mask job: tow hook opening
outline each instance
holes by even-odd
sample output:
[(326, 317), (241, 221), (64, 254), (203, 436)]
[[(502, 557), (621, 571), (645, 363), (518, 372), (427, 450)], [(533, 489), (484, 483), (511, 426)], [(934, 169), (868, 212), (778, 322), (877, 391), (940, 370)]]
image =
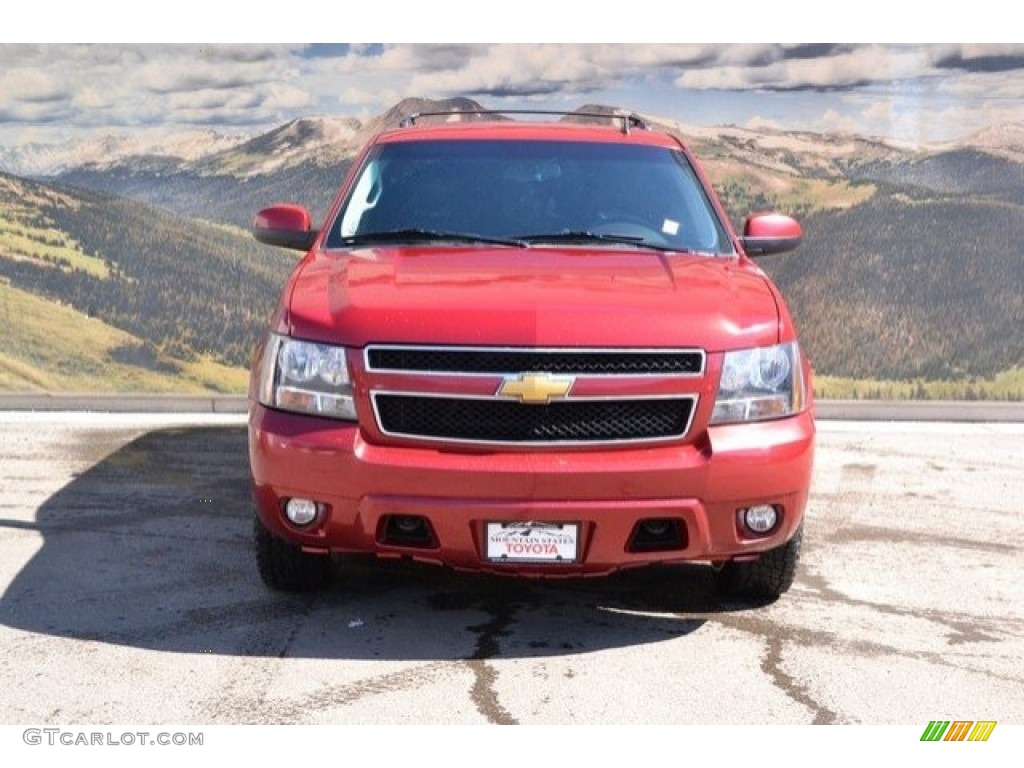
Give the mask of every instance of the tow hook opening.
[(424, 549), (432, 549), (437, 548), (438, 542), (433, 528), (428, 519), (422, 516), (414, 515), (402, 515), (388, 515), (382, 518), (378, 530), (378, 542), (384, 545)]
[(649, 552), (672, 551), (685, 549), (687, 545), (686, 529), (682, 520), (674, 518), (650, 518), (639, 521), (635, 526), (629, 538), (626, 550), (630, 552)]

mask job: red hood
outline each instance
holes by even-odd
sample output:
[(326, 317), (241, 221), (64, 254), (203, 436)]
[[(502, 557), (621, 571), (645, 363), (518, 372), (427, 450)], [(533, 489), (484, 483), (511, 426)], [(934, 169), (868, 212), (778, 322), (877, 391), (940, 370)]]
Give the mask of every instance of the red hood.
[(776, 343), (779, 332), (778, 308), (764, 278), (755, 266), (735, 259), (666, 254), (632, 249), (480, 248), (404, 248), (390, 247), (308, 257), (293, 276), (286, 318), (294, 337), (359, 347), (371, 342), (527, 346), (701, 347), (713, 351)]

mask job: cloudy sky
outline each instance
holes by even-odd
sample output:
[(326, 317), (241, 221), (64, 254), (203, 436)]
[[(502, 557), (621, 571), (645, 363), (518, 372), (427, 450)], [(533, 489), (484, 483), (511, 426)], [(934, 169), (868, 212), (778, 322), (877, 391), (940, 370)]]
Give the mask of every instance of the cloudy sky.
[(693, 123), (776, 127), (817, 131), (847, 131), (891, 137), (914, 144), (948, 141), (995, 124), (1024, 121), (1024, 44), (521, 44), (172, 44), (38, 44), (0, 43), (0, 146), (13, 147), (29, 142), (56, 142), (98, 133), (151, 133), (201, 127), (231, 134), (254, 133), (298, 116), (316, 114), (366, 116), (377, 114), (405, 96), (469, 96), (493, 108), (571, 109), (586, 103), (610, 104)]

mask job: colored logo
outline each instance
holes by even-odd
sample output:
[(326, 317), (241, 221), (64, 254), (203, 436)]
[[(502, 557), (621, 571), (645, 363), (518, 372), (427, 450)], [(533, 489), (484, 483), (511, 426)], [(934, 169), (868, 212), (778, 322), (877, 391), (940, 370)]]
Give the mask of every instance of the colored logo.
[(506, 377), (498, 390), (497, 395), (518, 399), (521, 403), (534, 404), (548, 404), (552, 398), (561, 398), (566, 396), (570, 390), (575, 380), (570, 376), (556, 376), (540, 373), (532, 373), (514, 377)]
[(997, 721), (930, 721), (920, 740), (925, 741), (987, 741), (996, 726)]

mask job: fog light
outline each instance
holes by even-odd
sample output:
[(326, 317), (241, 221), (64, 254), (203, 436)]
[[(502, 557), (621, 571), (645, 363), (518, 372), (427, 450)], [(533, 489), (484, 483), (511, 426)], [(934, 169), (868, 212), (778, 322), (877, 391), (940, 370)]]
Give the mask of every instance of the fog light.
[(778, 513), (775, 507), (771, 505), (756, 505), (742, 510), (742, 518), (745, 526), (754, 533), (763, 534), (770, 532), (775, 527), (778, 520)]
[(285, 510), (286, 515), (293, 524), (300, 526), (304, 526), (310, 524), (317, 518), (318, 512), (318, 505), (312, 500), (297, 498), (292, 498), (286, 503)]

